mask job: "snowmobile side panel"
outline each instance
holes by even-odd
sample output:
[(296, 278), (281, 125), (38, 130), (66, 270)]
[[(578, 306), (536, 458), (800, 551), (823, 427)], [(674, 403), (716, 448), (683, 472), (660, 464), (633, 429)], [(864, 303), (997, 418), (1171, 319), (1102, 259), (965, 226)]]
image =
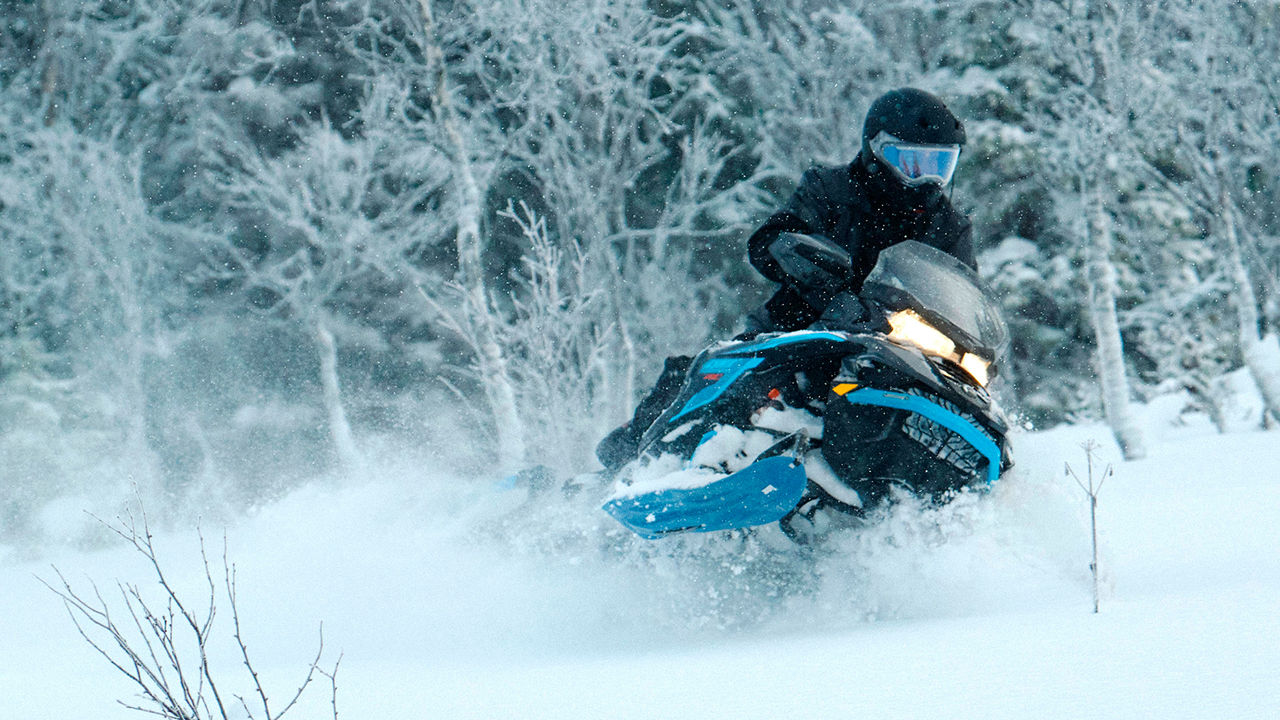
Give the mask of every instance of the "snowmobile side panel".
[(805, 468), (791, 457), (777, 456), (760, 460), (739, 471), (705, 485), (693, 488), (671, 488), (638, 495), (614, 498), (604, 504), (603, 509), (625, 526), (646, 539), (655, 539), (667, 534), (682, 531), (706, 532), (763, 525), (776, 522), (793, 510), (803, 494), (807, 483)]
[(994, 483), (998, 478), (1001, 466), (1001, 452), (999, 447), (981, 430), (968, 420), (946, 409), (919, 396), (903, 393), (891, 392), (870, 388), (863, 388), (844, 395), (845, 400), (853, 404), (870, 405), (913, 412), (923, 416), (958, 434), (977, 449), (988, 460), (987, 485)]

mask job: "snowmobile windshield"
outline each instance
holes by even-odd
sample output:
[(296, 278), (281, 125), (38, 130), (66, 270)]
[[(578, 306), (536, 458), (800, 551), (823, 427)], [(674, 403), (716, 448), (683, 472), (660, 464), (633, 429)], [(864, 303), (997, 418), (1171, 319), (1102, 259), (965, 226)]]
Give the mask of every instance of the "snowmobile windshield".
[(949, 254), (915, 241), (904, 241), (881, 251), (876, 266), (864, 282), (863, 297), (889, 310), (913, 309), (967, 350), (995, 361), (1002, 355), (1007, 345), (1007, 328), (997, 305), (992, 300), (974, 271)]

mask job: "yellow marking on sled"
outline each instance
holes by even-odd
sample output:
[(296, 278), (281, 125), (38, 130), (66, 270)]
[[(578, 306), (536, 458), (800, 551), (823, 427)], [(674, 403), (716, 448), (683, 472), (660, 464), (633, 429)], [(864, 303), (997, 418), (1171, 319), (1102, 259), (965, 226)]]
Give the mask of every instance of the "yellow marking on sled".
[(843, 397), (860, 386), (853, 383), (842, 383), (833, 387), (832, 391), (836, 394)]

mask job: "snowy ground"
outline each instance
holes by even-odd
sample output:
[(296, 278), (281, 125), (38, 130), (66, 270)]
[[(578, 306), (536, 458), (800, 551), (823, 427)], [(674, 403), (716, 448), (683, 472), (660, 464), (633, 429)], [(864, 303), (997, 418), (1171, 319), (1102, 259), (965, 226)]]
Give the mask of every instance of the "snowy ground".
[[(966, 498), (941, 511), (904, 507), (873, 528), (837, 537), (827, 552), (806, 557), (769, 536), (745, 541), (703, 535), (648, 543), (626, 535), (594, 508), (596, 491), (536, 497), (438, 477), (423, 469), (389, 468), (360, 482), (316, 482), (226, 528), (230, 557), (236, 562), (246, 640), (274, 697), (290, 696), (314, 652), (321, 620), (329, 659), (342, 652), (337, 699), (341, 718), (1040, 718), (1276, 718), (1280, 709), (1280, 433), (1216, 434), (1204, 427), (1160, 427), (1146, 461), (1119, 464), (1102, 428), (1074, 427), (1018, 437), (1019, 470), (988, 497)], [(135, 556), (112, 544), (101, 550), (0, 549), (0, 719), (141, 717), (114, 704), (134, 690), (80, 640), (58, 601), (34, 576), (52, 580), (54, 564), (80, 589), (96, 581), (109, 599), (116, 578), (156, 589)], [(1062, 474), (1065, 461), (1084, 474), (1081, 441), (1102, 441), (1102, 462), (1118, 462), (1099, 502), (1104, 582), (1101, 614), (1091, 614), (1087, 507), (1082, 493)], [(177, 584), (201, 595), (195, 531), (160, 531), (156, 543)], [(213, 660), (238, 693), (248, 692), (232, 648), (222, 647)], [(290, 717), (329, 717), (329, 689), (320, 686)], [(220, 554), (223, 528), (203, 528)]]

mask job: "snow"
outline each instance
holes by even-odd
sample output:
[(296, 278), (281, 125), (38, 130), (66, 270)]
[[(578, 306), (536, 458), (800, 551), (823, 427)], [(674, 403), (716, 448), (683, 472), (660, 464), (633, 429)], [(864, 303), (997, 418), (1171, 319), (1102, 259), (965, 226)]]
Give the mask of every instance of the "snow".
[(1218, 397), (1223, 398), (1223, 414), (1228, 431), (1238, 431), (1261, 426), (1264, 408), (1260, 391), (1248, 368), (1240, 368), (1214, 380), (1213, 391)]
[[(1016, 718), (1280, 718), (1280, 482), (1280, 434), (1251, 430), (1216, 435), (1206, 423), (1170, 424), (1168, 408), (1152, 407), (1150, 457), (1124, 463), (1101, 426), (1071, 426), (1016, 437), (1018, 469), (987, 496), (964, 496), (943, 509), (903, 504), (869, 528), (836, 536), (824, 552), (806, 554), (761, 534), (758, 542), (720, 533), (643, 542), (620, 530), (597, 508), (605, 488), (586, 488), (576, 495), (495, 492), (489, 483), (441, 477), (406, 460), (354, 480), (320, 479), (226, 527), (228, 553), (236, 564), (245, 635), (270, 693), (291, 695), (315, 650), (321, 620), (329, 662), (342, 652), (337, 699), (342, 718), (839, 718), (843, 717)], [(114, 702), (132, 699), (132, 688), (82, 642), (59, 603), (33, 576), (52, 580), (54, 564), (79, 588), (94, 580), (109, 599), (116, 578), (155, 590), (141, 562), (116, 544), (95, 547), (0, 548), (0, 717), (139, 718)], [(1063, 473), (1064, 462), (1083, 475), (1085, 440), (1100, 442), (1097, 469), (1114, 462), (1116, 472), (1100, 492), (1099, 517), (1103, 592), (1100, 614), (1092, 614), (1087, 506), (1083, 494)], [(201, 579), (195, 530), (167, 527), (157, 532), (156, 544), (178, 587), (199, 593)], [(330, 696), (316, 687), (290, 717), (328, 717)], [(212, 660), (239, 683), (233, 648), (219, 647)], [(224, 529), (206, 527), (202, 534), (215, 547)], [(69, 499), (48, 512), (72, 512)]]
[[(745, 467), (777, 441), (776, 437), (761, 431), (744, 431), (733, 426), (717, 425), (701, 441), (687, 466), (681, 458), (673, 455), (664, 455), (633, 469), (625, 482), (616, 483), (610, 498), (634, 497), (667, 489), (689, 489), (703, 487)], [(678, 428), (664, 438), (673, 439), (688, 432), (693, 425), (688, 424)]]
[(767, 405), (752, 415), (751, 423), (757, 427), (774, 430), (780, 433), (788, 434), (803, 430), (810, 439), (822, 439), (824, 426), (820, 419), (811, 412), (791, 407)]
[(856, 491), (840, 482), (838, 477), (820, 453), (812, 453), (805, 463), (806, 477), (810, 481), (820, 487), (836, 500), (852, 507), (862, 507), (862, 500)]

